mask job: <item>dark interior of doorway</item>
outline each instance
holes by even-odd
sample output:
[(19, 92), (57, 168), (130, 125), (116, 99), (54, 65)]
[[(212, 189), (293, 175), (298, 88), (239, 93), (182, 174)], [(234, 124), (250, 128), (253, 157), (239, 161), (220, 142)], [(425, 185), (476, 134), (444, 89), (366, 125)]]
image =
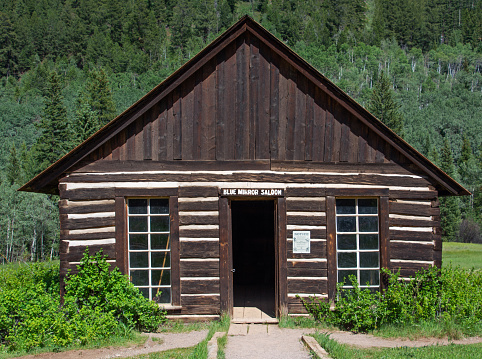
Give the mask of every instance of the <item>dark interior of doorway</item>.
[(256, 307), (269, 316), (275, 317), (275, 222), (274, 201), (233, 201), (231, 205), (232, 221), (233, 266), (235, 270), (233, 277), (234, 307)]

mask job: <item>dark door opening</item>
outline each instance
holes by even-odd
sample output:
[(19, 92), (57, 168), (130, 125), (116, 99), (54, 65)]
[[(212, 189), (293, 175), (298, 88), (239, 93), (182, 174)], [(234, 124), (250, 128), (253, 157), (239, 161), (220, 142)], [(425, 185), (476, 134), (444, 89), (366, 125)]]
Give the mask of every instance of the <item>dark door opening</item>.
[(241, 310), (244, 317), (254, 316), (260, 310), (262, 315), (275, 318), (275, 228), (274, 201), (231, 201), (232, 223), (232, 232), (233, 266), (234, 270), (233, 277), (233, 286), (234, 308), (240, 308), (234, 315), (239, 315)]

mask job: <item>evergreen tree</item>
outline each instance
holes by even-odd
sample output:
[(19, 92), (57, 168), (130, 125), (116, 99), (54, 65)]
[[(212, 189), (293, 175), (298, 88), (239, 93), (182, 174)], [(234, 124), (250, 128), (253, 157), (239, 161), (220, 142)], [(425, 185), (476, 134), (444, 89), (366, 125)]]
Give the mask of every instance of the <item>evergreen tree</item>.
[(403, 117), (400, 111), (400, 106), (395, 101), (393, 97), (393, 91), (390, 87), (391, 85), (387, 76), (382, 71), (379, 76), (378, 80), (375, 85), (368, 105), (368, 110), (381, 121), (401, 137), (403, 137), (403, 130), (404, 122)]
[[(453, 196), (440, 197), (441, 224), (444, 240), (450, 241), (455, 240), (457, 235), (461, 216), (458, 198)], [(441, 152), (441, 168), (444, 172), (453, 177), (455, 173), (454, 164), (452, 153), (448, 139), (445, 136), (444, 141), (444, 145)]]
[(92, 110), (91, 106), (88, 101), (88, 96), (83, 92), (79, 97), (78, 101), (77, 101), (75, 117), (73, 126), (76, 136), (76, 145), (80, 144), (96, 132), (100, 127), (98, 117), (96, 113)]
[(91, 107), (91, 109), (96, 115), (99, 128), (105, 125), (116, 117), (116, 110), (112, 95), (109, 81), (105, 72), (101, 67), (100, 69), (92, 71), (89, 75), (89, 80), (86, 89), (88, 99), (87, 100)]
[(14, 144), (10, 149), (10, 151), (8, 159), (6, 171), (7, 181), (10, 186), (11, 186), (19, 182), (20, 176), (20, 168), (16, 149)]
[(33, 147), (34, 157), (36, 164), (35, 172), (37, 173), (43, 170), (53, 163), (66, 153), (71, 146), (72, 142), (72, 134), (67, 116), (67, 112), (64, 106), (63, 101), (61, 81), (59, 76), (54, 70), (50, 75), (47, 87), (47, 92), (45, 96), (45, 104), (44, 113), (37, 127), (41, 133)]
[(15, 50), (16, 34), (14, 30), (13, 26), (10, 20), (7, 15), (0, 11), (0, 73), (3, 77), (5, 75), (7, 76), (12, 74), (15, 69), (17, 60), (16, 61)]

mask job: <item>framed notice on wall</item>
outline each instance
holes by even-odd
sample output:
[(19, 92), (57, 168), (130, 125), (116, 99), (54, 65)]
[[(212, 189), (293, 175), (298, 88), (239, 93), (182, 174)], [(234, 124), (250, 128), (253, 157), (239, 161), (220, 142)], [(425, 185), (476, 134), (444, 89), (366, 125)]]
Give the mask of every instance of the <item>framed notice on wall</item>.
[(293, 231), (293, 253), (310, 253), (310, 231)]

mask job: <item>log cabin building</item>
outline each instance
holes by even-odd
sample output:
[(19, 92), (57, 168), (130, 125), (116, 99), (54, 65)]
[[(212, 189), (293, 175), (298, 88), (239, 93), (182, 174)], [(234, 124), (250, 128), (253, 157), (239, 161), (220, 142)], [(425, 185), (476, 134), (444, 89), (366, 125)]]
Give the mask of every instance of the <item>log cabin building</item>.
[(377, 290), (381, 287), (380, 268), (399, 270), (405, 277), (424, 267), (441, 265), (441, 246), (439, 196), (466, 195), (467, 191), (252, 19), (244, 17), (172, 75), (87, 140), (22, 187), (24, 191), (60, 194), (61, 276), (75, 269), (86, 247), (93, 253), (102, 248), (111, 263), (120, 268), (147, 297), (164, 305), (170, 316), (193, 319), (218, 317), (223, 310), (237, 315), (236, 308), (246, 306), (261, 295), (264, 313), (274, 318), (282, 314), (302, 315), (306, 312), (296, 295), (333, 298), (337, 283), (351, 274), (356, 275), (361, 286)]

